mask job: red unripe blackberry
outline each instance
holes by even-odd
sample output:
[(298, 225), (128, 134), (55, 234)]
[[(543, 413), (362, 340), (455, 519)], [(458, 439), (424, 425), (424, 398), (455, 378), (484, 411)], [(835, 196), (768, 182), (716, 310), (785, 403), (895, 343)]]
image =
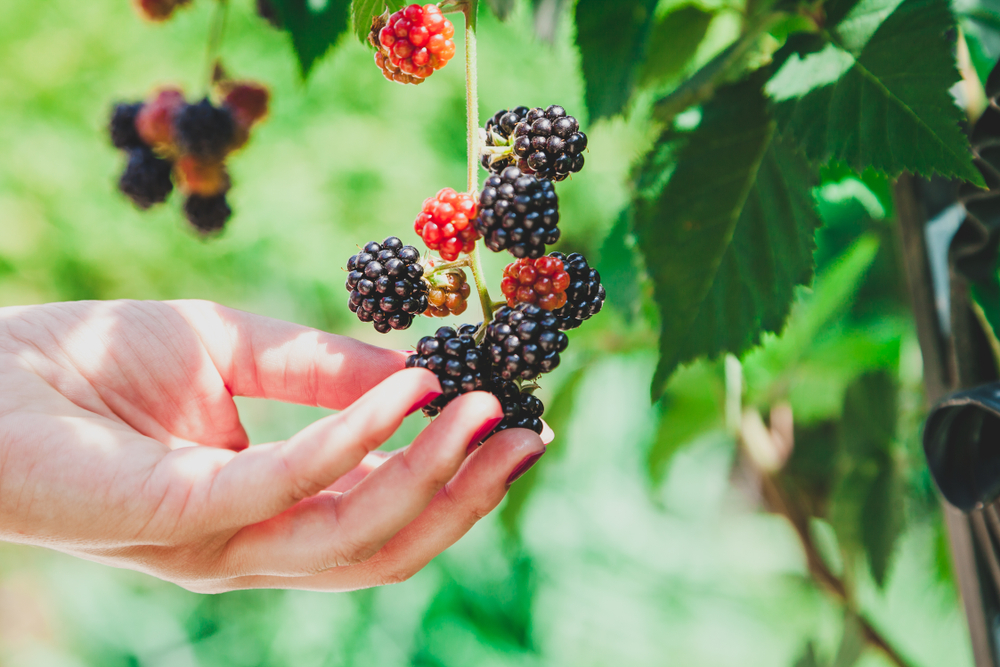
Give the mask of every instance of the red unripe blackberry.
[(432, 274), (428, 278), (430, 286), (427, 296), (429, 307), (425, 314), (431, 317), (445, 317), (461, 315), (467, 308), (471, 289), (463, 269), (456, 268)]
[(479, 213), (474, 222), (475, 229), (484, 239), (486, 246), (494, 251), (507, 250), (515, 257), (538, 258), (545, 254), (545, 246), (556, 242), (560, 235), (559, 228), (558, 199), (551, 181), (538, 179), (533, 175), (524, 175), (517, 167), (508, 167), (499, 175), (493, 174), (486, 180), (484, 188), (479, 196)]
[(176, 113), (186, 104), (182, 91), (173, 88), (161, 89), (151, 100), (146, 102), (138, 113), (135, 120), (136, 128), (139, 135), (144, 143), (162, 153), (171, 154), (175, 152), (174, 137), (174, 121)]
[(219, 90), (223, 97), (223, 106), (230, 111), (238, 130), (248, 131), (255, 124), (263, 119), (268, 112), (270, 93), (266, 87), (256, 83), (245, 81), (226, 81), (219, 84)]
[(567, 335), (558, 329), (558, 317), (532, 304), (522, 303), (513, 308), (503, 306), (494, 314), (494, 318), (487, 327), (484, 345), (494, 366), (494, 373), (504, 380), (531, 379), (555, 369), (560, 361), (559, 353), (566, 349), (568, 342)]
[(476, 325), (466, 324), (459, 327), (457, 331), (451, 327), (440, 327), (434, 336), (426, 336), (420, 339), (413, 354), (406, 360), (406, 366), (424, 368), (433, 372), (437, 376), (443, 393), (422, 409), (427, 416), (435, 416), (452, 400), (462, 394), (486, 388), (490, 378), (490, 365), (485, 351), (476, 344), (474, 337)]
[(574, 117), (567, 115), (564, 107), (553, 105), (544, 110), (538, 107), (529, 110), (513, 129), (513, 153), (517, 160), (517, 165), (524, 173), (535, 173), (541, 179), (561, 181), (571, 173), (579, 172), (584, 164), (583, 152), (587, 146), (587, 136), (579, 130), (579, 123)]
[(190, 195), (184, 202), (184, 212), (189, 222), (202, 234), (209, 234), (221, 230), (232, 215), (232, 211), (226, 199), (226, 195), (223, 193), (213, 196)]
[(578, 327), (583, 322), (599, 312), (602, 308), (607, 295), (598, 271), (590, 267), (583, 255), (575, 252), (567, 256), (554, 251), (551, 256), (562, 261), (570, 278), (570, 283), (567, 289), (567, 304), (552, 313), (559, 319), (559, 328), (564, 331)]
[(145, 210), (155, 204), (163, 202), (174, 188), (171, 179), (172, 164), (168, 161), (157, 157), (149, 147), (142, 146), (129, 150), (127, 167), (119, 179), (119, 189), (132, 200), (135, 205)]
[(412, 4), (390, 15), (383, 25), (379, 19), (374, 22), (370, 40), (383, 57), (376, 56), (376, 61), (386, 78), (403, 83), (418, 83), (446, 64), (455, 55), (454, 26), (435, 4), (422, 5)]
[(192, 155), (184, 154), (179, 157), (174, 164), (174, 171), (179, 190), (188, 196), (194, 194), (209, 197), (224, 193), (229, 190), (231, 183), (224, 165), (221, 161), (203, 161)]
[(480, 237), (472, 222), (477, 213), (477, 205), (473, 195), (466, 193), (458, 193), (450, 188), (444, 188), (434, 197), (425, 200), (421, 211), (414, 224), (414, 229), (421, 237), (429, 249), (434, 250), (446, 261), (453, 261), (463, 252), (470, 253)]
[(174, 140), (180, 152), (191, 155), (203, 161), (219, 161), (224, 157), (233, 141), (236, 129), (233, 115), (227, 107), (216, 107), (206, 98), (194, 104), (185, 104), (177, 110), (174, 116)]
[(124, 150), (139, 148), (145, 145), (138, 133), (135, 123), (136, 117), (144, 104), (140, 102), (135, 103), (119, 103), (113, 108), (109, 123), (109, 132), (112, 143), (116, 148)]
[(564, 269), (562, 259), (547, 255), (537, 259), (523, 258), (511, 263), (505, 268), (501, 284), (501, 290), (507, 300), (508, 306), (513, 307), (518, 303), (531, 303), (549, 311), (563, 307), (567, 302), (566, 290), (570, 283), (570, 276)]
[(416, 247), (403, 245), (402, 241), (395, 237), (388, 237), (381, 244), (373, 241), (367, 244), (361, 252), (351, 257), (347, 263), (348, 277), (345, 288), (350, 292), (349, 307), (362, 322), (373, 322), (375, 330), (385, 334), (391, 329), (401, 330), (410, 327), (414, 317), (426, 311), (428, 307), (427, 293), (428, 287), (423, 275), (425, 269), (419, 264), (420, 254)]
[[(509, 147), (514, 128), (519, 121), (523, 120), (529, 110), (527, 106), (521, 106), (510, 110), (502, 109), (487, 121), (484, 129), (485, 133), (485, 145), (489, 147)], [(511, 152), (500, 154), (484, 152), (481, 159), (482, 166), (492, 173), (499, 174), (505, 167), (516, 165), (516, 158)]]
[(490, 390), (500, 403), (504, 413), (504, 418), (491, 434), (513, 428), (525, 428), (541, 435), (543, 428), (541, 418), (545, 408), (542, 401), (529, 392), (520, 388), (514, 381), (495, 380)]
[(191, 0), (136, 0), (135, 5), (141, 16), (152, 21), (163, 21), (169, 18), (177, 7), (188, 4)]

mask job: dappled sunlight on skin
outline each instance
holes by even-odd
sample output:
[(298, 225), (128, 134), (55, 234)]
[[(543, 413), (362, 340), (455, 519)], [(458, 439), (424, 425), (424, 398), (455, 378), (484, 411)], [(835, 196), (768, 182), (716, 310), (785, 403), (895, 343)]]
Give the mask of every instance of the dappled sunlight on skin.
[[(527, 431), (507, 431), (470, 456), (468, 447), (485, 425), (503, 416), (497, 400), (479, 391), (454, 400), (409, 446), (389, 456), (371, 452), (390, 437), (405, 417), (441, 391), (433, 374), (421, 369), (401, 370), (407, 355), (302, 327), (197, 301), (169, 302), (82, 302), (0, 310), (0, 537), (9, 541), (45, 546), (95, 561), (146, 572), (196, 591), (215, 592), (258, 585), (327, 590), (355, 589), (405, 579), (457, 539), (505, 496), (508, 476), (527, 458), (545, 450), (540, 438)], [(342, 410), (310, 425), (290, 439), (250, 448), (233, 399), (235, 395), (281, 400)]]

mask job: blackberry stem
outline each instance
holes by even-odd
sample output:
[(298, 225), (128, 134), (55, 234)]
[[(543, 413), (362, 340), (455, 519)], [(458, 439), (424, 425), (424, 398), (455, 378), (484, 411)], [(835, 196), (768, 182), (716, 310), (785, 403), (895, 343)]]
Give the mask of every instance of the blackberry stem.
[[(476, 0), (465, 0), (462, 9), (465, 19), (466, 98), (467, 116), (467, 191), (475, 195), (479, 188), (479, 131), (477, 65), (477, 49), (474, 12), (478, 9)], [(469, 256), (469, 264), (476, 286), (483, 313), (484, 325), (493, 319), (493, 302), (490, 296), (482, 269), (478, 242)]]
[(228, 0), (216, 0), (217, 4), (210, 26), (205, 57), (205, 94), (207, 98), (213, 88), (215, 70), (218, 59), (218, 52), (220, 48), (225, 28), (228, 10)]

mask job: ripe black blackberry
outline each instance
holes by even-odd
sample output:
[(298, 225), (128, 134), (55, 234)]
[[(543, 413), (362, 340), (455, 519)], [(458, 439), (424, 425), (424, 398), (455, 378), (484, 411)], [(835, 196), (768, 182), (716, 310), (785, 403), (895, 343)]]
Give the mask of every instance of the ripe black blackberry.
[(201, 233), (206, 234), (220, 231), (231, 216), (232, 211), (227, 201), (225, 192), (212, 196), (191, 195), (185, 200), (184, 207), (185, 215), (191, 224)]
[(559, 252), (553, 252), (548, 255), (562, 261), (565, 269), (570, 277), (570, 283), (566, 291), (568, 303), (552, 312), (558, 319), (558, 325), (561, 330), (565, 331), (578, 327), (581, 323), (602, 310), (606, 295), (599, 272), (590, 266), (584, 256), (578, 253), (572, 253), (566, 256)]
[(462, 394), (483, 389), (487, 386), (490, 376), (490, 365), (485, 351), (475, 343), (474, 335), (477, 327), (469, 323), (459, 327), (457, 331), (451, 327), (440, 327), (433, 336), (426, 336), (420, 339), (416, 347), (416, 352), (407, 359), (406, 366), (424, 368), (433, 372), (437, 375), (443, 393), (422, 409), (427, 416), (435, 416), (452, 400)]
[(499, 175), (493, 174), (486, 180), (484, 188), (479, 196), (479, 213), (473, 224), (488, 248), (494, 251), (506, 249), (515, 257), (537, 258), (545, 254), (545, 246), (556, 242), (560, 235), (559, 228), (558, 199), (551, 181), (539, 179), (532, 175), (525, 175), (516, 167), (508, 167)]
[(174, 120), (175, 137), (178, 147), (182, 153), (186, 153), (203, 160), (221, 160), (233, 142), (236, 129), (236, 125), (231, 112), (227, 107), (216, 107), (206, 98), (197, 103), (184, 105), (178, 112)]
[(568, 115), (562, 106), (553, 105), (543, 110), (539, 107), (529, 110), (523, 119), (516, 124), (513, 131), (513, 154), (518, 158), (517, 165), (524, 173), (535, 173), (541, 179), (561, 181), (571, 173), (579, 172), (584, 164), (583, 152), (587, 146), (587, 135), (580, 131), (577, 119)]
[(172, 165), (170, 161), (157, 157), (151, 149), (143, 145), (139, 147), (128, 150), (128, 163), (119, 180), (119, 189), (132, 200), (135, 205), (142, 209), (147, 209), (153, 205), (164, 201), (173, 189), (171, 178)]
[(423, 277), (424, 269), (419, 263), (420, 255), (416, 247), (403, 245), (402, 241), (395, 237), (388, 237), (381, 244), (373, 241), (367, 244), (361, 252), (351, 257), (347, 264), (348, 276), (346, 287), (350, 293), (349, 308), (356, 313), (361, 322), (374, 322), (374, 328), (381, 333), (386, 333), (391, 329), (403, 330), (411, 325), (414, 317), (426, 311), (429, 305), (427, 297), (428, 286)]
[(126, 150), (143, 147), (145, 145), (138, 133), (135, 123), (136, 118), (143, 105), (142, 101), (135, 103), (118, 103), (112, 111), (109, 123), (109, 132), (112, 143), (118, 149)]
[(519, 388), (515, 382), (500, 380), (496, 380), (493, 384), (491, 391), (501, 404), (504, 414), (504, 418), (491, 434), (512, 428), (525, 428), (540, 434), (543, 427), (541, 419), (544, 409), (542, 401), (529, 392)]
[(558, 329), (558, 317), (532, 304), (520, 303), (515, 308), (503, 307), (497, 310), (486, 330), (484, 345), (494, 366), (494, 374), (505, 380), (532, 379), (557, 367), (560, 361), (559, 353), (567, 349), (568, 336)]
[[(529, 110), (527, 106), (521, 106), (510, 110), (502, 109), (487, 121), (485, 127), (485, 145), (492, 147), (504, 147), (510, 145), (513, 132), (517, 123), (524, 119)], [(504, 168), (515, 165), (517, 159), (511, 154), (500, 156), (487, 152), (482, 155), (481, 161), (483, 167), (492, 173), (499, 174)]]

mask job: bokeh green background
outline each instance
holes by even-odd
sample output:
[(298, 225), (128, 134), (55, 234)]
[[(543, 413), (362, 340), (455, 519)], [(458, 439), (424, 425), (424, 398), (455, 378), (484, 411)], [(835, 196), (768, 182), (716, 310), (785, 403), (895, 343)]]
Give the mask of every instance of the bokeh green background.
[[(394, 587), (337, 595), (268, 590), (201, 596), (132, 572), (114, 570), (35, 548), (0, 546), (0, 665), (205, 666), (468, 665), (792, 666), (809, 639), (831, 657), (840, 641), (844, 610), (811, 582), (796, 535), (784, 520), (764, 512), (726, 422), (723, 362), (701, 362), (679, 372), (660, 407), (649, 406), (648, 387), (655, 361), (654, 328), (645, 288), (619, 255), (600, 251), (627, 198), (628, 169), (651, 135), (640, 102), (630, 118), (586, 126), (591, 142), (585, 171), (559, 186), (564, 250), (584, 252), (606, 270), (614, 304), (571, 336), (571, 350), (540, 390), (559, 433), (549, 452), (515, 487), (509, 502), (413, 579)], [(251, 0), (234, 0), (221, 56), (231, 75), (264, 81), (273, 91), (272, 114), (232, 162), (234, 217), (221, 239), (203, 240), (187, 229), (177, 199), (140, 213), (114, 191), (123, 158), (110, 147), (103, 130), (111, 102), (143, 98), (157, 84), (176, 83), (196, 95), (203, 77), (205, 43), (213, 2), (198, 0), (164, 26), (140, 22), (126, 0), (0, 2), (0, 306), (78, 299), (202, 298), (403, 349), (441, 324), (423, 317), (411, 330), (380, 336), (347, 311), (343, 264), (358, 244), (393, 234), (415, 242), (411, 224), (424, 198), (447, 186), (464, 189), (465, 113), (461, 58), (417, 88), (388, 84), (373, 65), (368, 51), (348, 36), (303, 85), (286, 37), (255, 17)], [(946, 555), (941, 521), (916, 440), (923, 407), (918, 347), (899, 290), (891, 207), (885, 182), (830, 169), (816, 196), (827, 226), (820, 236), (818, 286), (802, 292), (788, 332), (744, 360), (746, 402), (764, 407), (789, 399), (801, 424), (836, 420), (848, 382), (869, 369), (889, 370), (900, 379), (897, 455), (906, 462), (906, 525), (884, 591), (863, 576), (856, 584), (862, 609), (916, 666), (972, 664), (964, 622)], [(504, 107), (559, 103), (583, 119), (582, 86), (570, 25), (563, 24), (551, 46), (534, 38), (530, 8), (522, 2), (505, 25), (482, 11), (479, 58), (482, 117)], [(240, 410), (255, 443), (284, 438), (322, 414), (321, 410), (241, 399)], [(698, 58), (702, 62), (730, 38), (736, 22), (721, 11)], [(409, 419), (389, 447), (403, 446), (422, 425), (419, 414)], [(494, 289), (507, 257), (485, 258)], [(836, 540), (827, 524), (815, 522), (818, 539)], [(886, 665), (883, 656), (868, 651), (861, 665)]]

